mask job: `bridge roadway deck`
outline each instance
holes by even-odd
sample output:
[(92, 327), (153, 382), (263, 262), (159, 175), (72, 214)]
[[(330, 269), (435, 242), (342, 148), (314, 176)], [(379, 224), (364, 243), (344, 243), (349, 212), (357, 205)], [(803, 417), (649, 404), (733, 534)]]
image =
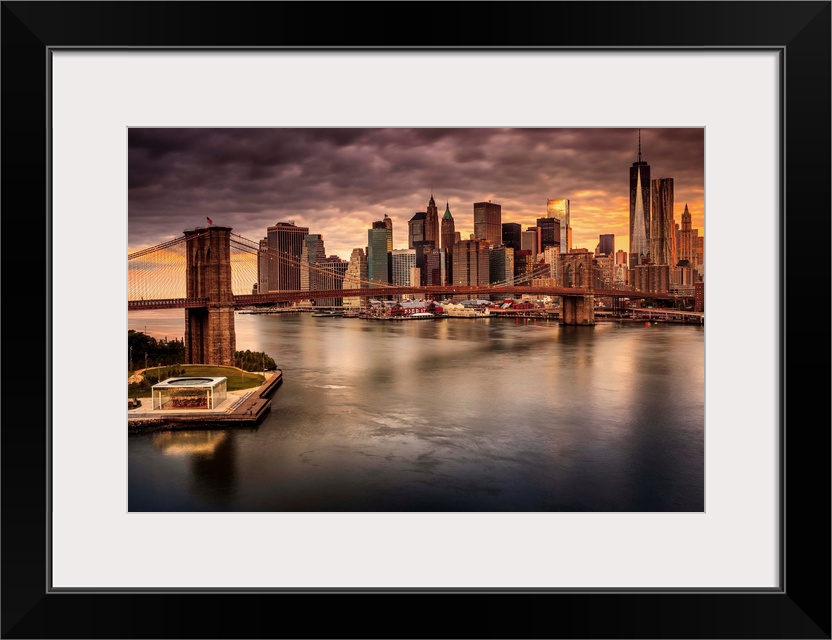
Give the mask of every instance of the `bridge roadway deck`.
[(283, 375), (282, 370), (266, 373), (266, 380), (260, 387), (228, 393), (227, 399), (218, 407), (213, 410), (196, 409), (188, 410), (165, 411), (152, 409), (152, 399), (148, 397), (140, 398), (141, 406), (137, 408), (128, 410), (128, 428), (130, 432), (139, 432), (166, 429), (201, 429), (208, 428), (257, 425), (270, 409), (272, 395), (282, 383)]
[[(679, 296), (672, 294), (652, 293), (621, 290), (607, 290), (523, 285), (498, 287), (456, 286), (391, 287), (305, 291), (284, 291), (261, 294), (242, 294), (233, 296), (234, 307), (239, 308), (280, 303), (285, 303), (308, 299), (346, 298), (355, 297), (379, 297), (416, 294), (438, 298), (471, 295), (491, 296), (496, 295), (511, 297), (527, 294), (567, 297), (591, 295), (598, 297), (629, 298), (641, 299), (645, 298), (671, 300), (680, 299), (693, 299), (693, 296)], [(208, 306), (207, 298), (171, 298), (169, 299), (128, 300), (128, 310), (184, 308), (195, 308)]]

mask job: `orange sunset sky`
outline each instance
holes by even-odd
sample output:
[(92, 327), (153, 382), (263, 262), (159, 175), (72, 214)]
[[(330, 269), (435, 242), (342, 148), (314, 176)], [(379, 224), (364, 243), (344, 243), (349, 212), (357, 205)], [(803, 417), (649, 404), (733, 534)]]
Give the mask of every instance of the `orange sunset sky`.
[[(366, 246), (368, 228), (386, 214), (393, 219), (393, 248), (408, 248), (407, 222), (415, 212), (424, 211), (432, 193), (442, 217), (447, 202), (463, 240), (473, 233), (473, 202), (490, 200), (502, 206), (502, 222), (517, 222), (525, 229), (546, 214), (546, 199), (570, 199), (573, 246), (594, 250), (601, 234), (615, 234), (615, 250), (628, 250), (629, 168), (638, 158), (638, 128), (382, 128), (376, 129), (330, 128), (134, 128), (129, 130), (128, 253), (181, 236), (184, 230), (207, 225), (206, 217), (216, 225), (232, 226), (233, 232), (256, 241), (266, 235), (267, 226), (290, 220), (323, 236), (327, 254), (349, 259), (352, 248)], [(686, 203), (692, 215), (693, 226), (704, 237), (704, 128), (641, 128), (642, 159), (650, 165), (651, 178), (674, 178), (674, 215), (678, 224)]]

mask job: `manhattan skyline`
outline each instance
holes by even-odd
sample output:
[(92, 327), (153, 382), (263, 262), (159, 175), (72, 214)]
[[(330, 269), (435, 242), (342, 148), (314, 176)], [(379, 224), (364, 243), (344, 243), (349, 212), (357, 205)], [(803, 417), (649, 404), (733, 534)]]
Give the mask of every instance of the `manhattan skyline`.
[[(212, 224), (232, 227), (234, 232), (254, 240), (264, 237), (267, 226), (289, 220), (323, 235), (327, 254), (349, 259), (352, 248), (365, 246), (367, 229), (386, 214), (393, 220), (393, 248), (407, 248), (407, 222), (415, 212), (426, 210), (431, 194), (442, 212), (447, 202), (463, 239), (473, 232), (473, 203), (491, 200), (502, 206), (502, 222), (517, 222), (525, 229), (546, 215), (546, 199), (570, 199), (573, 247), (594, 250), (601, 234), (615, 234), (615, 249), (629, 249), (629, 168), (638, 156), (638, 129), (634, 128), (377, 128), (261, 128), (130, 128), (129, 133), (128, 252), (181, 236), (184, 230)], [(651, 165), (651, 177), (675, 179), (674, 219), (678, 224), (687, 203), (694, 226), (704, 235), (704, 128), (641, 128), (642, 158)]]

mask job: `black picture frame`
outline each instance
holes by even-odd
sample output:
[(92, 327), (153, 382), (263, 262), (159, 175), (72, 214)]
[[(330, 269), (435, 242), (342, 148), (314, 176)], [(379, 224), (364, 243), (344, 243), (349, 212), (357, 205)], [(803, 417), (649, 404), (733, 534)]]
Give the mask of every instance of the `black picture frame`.
[[(830, 638), (830, 516), (829, 343), (816, 324), (829, 319), (830, 157), (830, 2), (464, 2), (460, 3), (264, 2), (2, 2), (2, 186), (4, 329), (3, 342), (2, 515), (2, 638), (494, 637), (522, 638)], [(739, 248), (737, 259), (779, 259), (782, 288), (781, 333), (781, 586), (775, 590), (577, 591), (439, 591), (435, 590), (267, 592), (55, 592), (49, 588), (50, 463), (49, 446), (51, 371), (50, 327), (60, 310), (52, 309), (46, 256), (50, 255), (49, 126), (50, 51), (66, 47), (96, 49), (139, 47), (196, 49), (262, 47), (523, 49), (528, 48), (778, 50), (785, 82), (781, 98), (781, 256), (759, 256)], [(311, 620), (302, 613), (307, 606), (320, 614)]]

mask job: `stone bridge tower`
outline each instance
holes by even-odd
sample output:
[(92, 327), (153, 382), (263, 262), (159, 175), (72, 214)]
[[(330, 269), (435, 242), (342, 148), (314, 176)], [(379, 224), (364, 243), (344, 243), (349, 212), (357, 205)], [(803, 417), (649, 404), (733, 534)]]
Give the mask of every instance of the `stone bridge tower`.
[(187, 252), (186, 269), (186, 297), (191, 298), (207, 298), (206, 307), (186, 308), (185, 347), (186, 364), (234, 365), (236, 346), (234, 306), (231, 275), (230, 237), (231, 227), (210, 226), (185, 231)]
[[(592, 268), (592, 254), (586, 253), (576, 253), (572, 254), (559, 254), (560, 266), (563, 281), (562, 286), (566, 288), (579, 288), (592, 291), (593, 287)], [(562, 296), (562, 300), (560, 324), (567, 325), (595, 325), (594, 305), (596, 300), (593, 294), (587, 295)]]

